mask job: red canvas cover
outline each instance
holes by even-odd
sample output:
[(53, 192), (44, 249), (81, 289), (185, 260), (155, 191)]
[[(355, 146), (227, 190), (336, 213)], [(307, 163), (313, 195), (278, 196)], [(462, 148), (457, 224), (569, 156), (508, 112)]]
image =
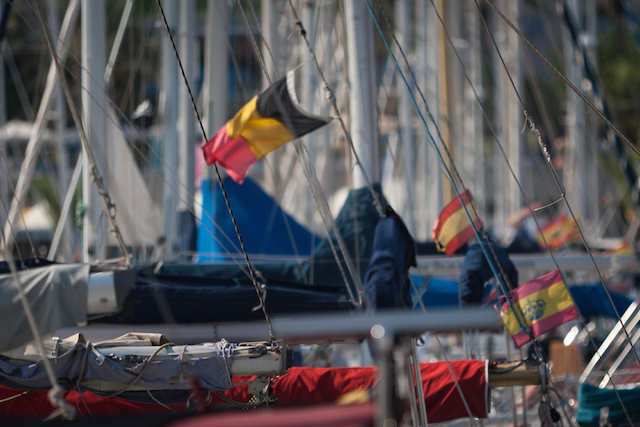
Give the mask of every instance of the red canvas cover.
[[(335, 402), (339, 397), (351, 392), (371, 390), (377, 382), (376, 367), (309, 368), (305, 367), (294, 367), (275, 382), (272, 395), (278, 399), (276, 407), (325, 403)], [(446, 362), (421, 363), (426, 405), (429, 422), (440, 422), (469, 416)], [(118, 397), (104, 398), (89, 392), (80, 393), (69, 391), (65, 400), (75, 407), (78, 417), (171, 413), (169, 409), (160, 405), (128, 401)], [(488, 405), (486, 367), (485, 361), (465, 360), (450, 362), (473, 417), (486, 418)], [(0, 404), (0, 418), (11, 417), (45, 418), (54, 411), (47, 398), (47, 390), (32, 392), (16, 399)], [(239, 402), (248, 402), (252, 396), (246, 384), (237, 386), (223, 392), (224, 396)], [(21, 390), (0, 386), (0, 400), (20, 394)], [(206, 409), (213, 410), (217, 406), (226, 402), (212, 392), (212, 400)], [(235, 376), (233, 380), (234, 384), (247, 382), (256, 377), (244, 376)], [(178, 413), (187, 411), (185, 404), (166, 405)]]

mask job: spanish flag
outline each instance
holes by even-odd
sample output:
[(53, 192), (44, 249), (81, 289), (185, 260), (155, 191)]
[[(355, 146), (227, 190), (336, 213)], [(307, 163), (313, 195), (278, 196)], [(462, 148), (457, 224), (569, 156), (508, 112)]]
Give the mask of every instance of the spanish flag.
[[(479, 228), (483, 227), (483, 222), (476, 214), (477, 208), (469, 190), (466, 190), (460, 197), (453, 200), (441, 211), (435, 222), (432, 232), (432, 236), (439, 251), (443, 251), (450, 256), (466, 243), (470, 238), (474, 236), (474, 227)], [(473, 225), (471, 224), (463, 206), (463, 202), (473, 221)]]
[(550, 249), (556, 250), (568, 245), (579, 242), (581, 238), (576, 225), (572, 218), (568, 214), (563, 214), (558, 217), (550, 221), (541, 227), (536, 237), (538, 244), (542, 250), (546, 250), (545, 241)]
[[(514, 311), (509, 305), (503, 295), (495, 306), (499, 312), (506, 329), (512, 337), (518, 348), (533, 338), (537, 337), (562, 324), (578, 317), (579, 313), (559, 271), (557, 270), (525, 283), (508, 293), (514, 309), (518, 313), (519, 323), (514, 315)], [(530, 331), (532, 336), (522, 331), (521, 325)]]
[(253, 98), (208, 141), (202, 146), (205, 162), (209, 165), (216, 163), (220, 164), (235, 182), (242, 183), (250, 166), (270, 152), (286, 143), (302, 136), (328, 123), (332, 118), (312, 115), (302, 110), (295, 91), (294, 71), (289, 71), (285, 77), (275, 82), (263, 92)]

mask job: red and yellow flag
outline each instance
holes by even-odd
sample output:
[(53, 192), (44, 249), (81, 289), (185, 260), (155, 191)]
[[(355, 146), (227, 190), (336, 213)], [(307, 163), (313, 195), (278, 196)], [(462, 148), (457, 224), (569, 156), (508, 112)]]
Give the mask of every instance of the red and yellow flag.
[[(477, 208), (469, 190), (466, 190), (460, 197), (455, 199), (443, 208), (435, 222), (432, 232), (432, 237), (439, 251), (444, 251), (447, 255), (451, 255), (466, 243), (470, 238), (474, 236), (474, 227), (479, 228), (483, 227), (483, 222), (476, 214)], [(465, 206), (473, 221), (473, 226), (470, 221), (464, 208)]]
[[(510, 307), (503, 295), (495, 306), (499, 312), (506, 329), (512, 337), (518, 348), (531, 340), (530, 336), (521, 329), (521, 324), (530, 331), (534, 338), (568, 321), (579, 317), (579, 313), (559, 271), (557, 270), (525, 283), (508, 293), (514, 310)], [(514, 311), (518, 312), (519, 324)]]
[(244, 106), (202, 147), (205, 161), (209, 165), (216, 163), (220, 164), (234, 181), (242, 183), (250, 166), (270, 152), (284, 144), (308, 133), (328, 123), (332, 118), (313, 115), (304, 111), (299, 104), (295, 90), (294, 72), (290, 70), (285, 77), (275, 82), (263, 92), (253, 98)]
[(580, 241), (580, 235), (576, 225), (572, 218), (566, 214), (562, 214), (557, 218), (547, 223), (541, 227), (539, 232), (536, 237), (537, 242), (541, 249), (546, 250), (545, 241), (550, 249), (554, 250)]

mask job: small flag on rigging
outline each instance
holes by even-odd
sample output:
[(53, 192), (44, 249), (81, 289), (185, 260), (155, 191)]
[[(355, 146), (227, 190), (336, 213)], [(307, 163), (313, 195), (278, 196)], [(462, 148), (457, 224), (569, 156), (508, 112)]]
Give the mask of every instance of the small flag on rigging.
[(234, 181), (242, 183), (250, 166), (270, 152), (286, 143), (302, 136), (328, 123), (332, 118), (313, 115), (304, 111), (299, 104), (295, 90), (294, 71), (289, 71), (285, 77), (275, 82), (263, 92), (255, 96), (207, 142), (202, 146), (205, 162), (209, 165), (216, 163), (220, 164)]
[(579, 232), (575, 223), (572, 218), (568, 214), (563, 214), (558, 217), (550, 221), (541, 227), (536, 237), (538, 244), (542, 250), (546, 250), (545, 241), (549, 248), (553, 250), (559, 249), (565, 246), (579, 242), (581, 240)]
[[(530, 330), (533, 337), (537, 337), (562, 324), (578, 317), (579, 313), (559, 271), (554, 271), (523, 284), (509, 293), (509, 299), (513, 305), (513, 309), (509, 305), (504, 296), (500, 297), (499, 302), (495, 305), (507, 330), (518, 347), (530, 341), (531, 337), (521, 329), (521, 325)], [(514, 310), (518, 313), (519, 323), (516, 317)]]
[[(479, 228), (483, 227), (483, 222), (477, 215), (477, 208), (469, 190), (467, 190), (443, 208), (435, 222), (432, 232), (432, 236), (439, 251), (444, 251), (447, 255), (451, 255), (466, 243), (470, 238), (474, 236), (474, 227)], [(470, 222), (466, 211), (468, 211), (473, 221), (473, 226)]]

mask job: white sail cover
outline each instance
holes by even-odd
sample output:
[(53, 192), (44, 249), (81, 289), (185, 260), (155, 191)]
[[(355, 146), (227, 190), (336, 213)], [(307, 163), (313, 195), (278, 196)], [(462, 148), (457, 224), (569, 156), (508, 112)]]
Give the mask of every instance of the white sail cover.
[[(18, 278), (27, 299), (29, 308), (33, 314), (39, 333), (43, 335), (50, 333), (61, 327), (71, 326), (86, 322), (87, 316), (87, 305), (89, 266), (80, 264), (62, 265), (55, 264), (18, 272)], [(16, 282), (11, 274), (1, 274), (0, 279), (0, 315), (2, 326), (0, 330), (0, 351), (10, 350), (25, 345), (34, 339), (22, 304), (20, 300)]]
[[(142, 247), (155, 246), (158, 242), (160, 236), (164, 234), (164, 228), (159, 209), (154, 205), (151, 195), (140, 171), (132, 155), (122, 130), (118, 125), (115, 115), (111, 110), (107, 124), (107, 142), (108, 170), (105, 174), (105, 181), (110, 196), (116, 207), (116, 220), (123, 237), (125, 244), (135, 247)], [(110, 244), (116, 244), (113, 235), (109, 232)]]

